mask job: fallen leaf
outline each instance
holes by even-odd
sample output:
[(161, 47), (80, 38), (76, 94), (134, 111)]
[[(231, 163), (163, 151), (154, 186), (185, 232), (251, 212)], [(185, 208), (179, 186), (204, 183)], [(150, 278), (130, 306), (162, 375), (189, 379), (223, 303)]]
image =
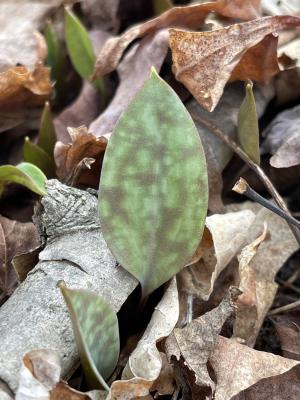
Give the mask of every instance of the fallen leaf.
[[(277, 34), (278, 31), (289, 28), (300, 26), (300, 18), (288, 16), (278, 16), (276, 17), (266, 17), (242, 23), (231, 25), (227, 27), (207, 32), (190, 32), (174, 29), (170, 29), (170, 46), (172, 51), (173, 63), (173, 70), (177, 79), (185, 85), (201, 105), (206, 109), (210, 111), (214, 109), (222, 95), (224, 87), (234, 71), (234, 69), (247, 51), (260, 42), (268, 35), (273, 34)], [(261, 60), (265, 55), (265, 43), (263, 43), (260, 59), (254, 58), (252, 60), (261, 64)], [(250, 77), (249, 73), (254, 67), (250, 64), (246, 74), (238, 77), (245, 80)], [(269, 77), (261, 76), (259, 81), (266, 83), (265, 79), (269, 80), (272, 78), (271, 73)]]
[(299, 130), (300, 116), (300, 106), (298, 105), (291, 109), (286, 110), (278, 114), (268, 127), (263, 131), (263, 136), (266, 138), (262, 145), (262, 149), (264, 153), (269, 153), (273, 155), (270, 160), (271, 165), (276, 168), (287, 168), (300, 164), (300, 134)]
[[(236, 303), (237, 308), (236, 311), (236, 316), (233, 328), (233, 336), (243, 340), (243, 343), (252, 346), (254, 343), (253, 336), (256, 338), (257, 333), (255, 329), (258, 314), (257, 293), (257, 286), (256, 271), (252, 268), (251, 263), (252, 259), (254, 258), (258, 248), (262, 242), (267, 238), (267, 225), (265, 225), (262, 234), (256, 238), (253, 242), (244, 247), (238, 257), (239, 265), (239, 276), (240, 280), (239, 287), (242, 293), (239, 297)], [(263, 288), (267, 290), (267, 287)]]
[(17, 110), (25, 107), (27, 108), (37, 106), (43, 104), (50, 94), (52, 89), (50, 78), (50, 68), (39, 65), (33, 72), (22, 66), (13, 67), (5, 71), (0, 73), (0, 106), (3, 111), (8, 110)]
[(256, 109), (255, 98), (253, 92), (253, 86), (252, 82), (246, 84), (245, 90), (246, 92), (245, 97), (242, 103), (239, 111), (238, 120), (238, 137), (242, 148), (246, 153), (256, 164), (260, 164), (259, 134), (258, 119)]
[(273, 303), (277, 289), (277, 285), (274, 280), (277, 273), (291, 255), (299, 248), (298, 244), (286, 222), (279, 216), (255, 203), (247, 201), (241, 205), (230, 205), (229, 210), (235, 210), (243, 208), (250, 209), (256, 213), (255, 219), (250, 228), (248, 234), (248, 241), (254, 240), (262, 233), (265, 221), (267, 225), (270, 235), (269, 239), (262, 242), (251, 262), (251, 268), (255, 271), (255, 275), (257, 314), (256, 321), (252, 331), (251, 337), (248, 341), (249, 345), (253, 346), (264, 319)]
[(91, 133), (89, 133), (86, 127), (82, 126), (78, 128), (67, 128), (72, 141), (72, 143), (66, 144), (57, 141), (54, 152), (54, 155), (57, 167), (57, 176), (63, 181), (68, 182), (70, 181), (76, 167), (83, 159), (88, 157), (97, 160), (88, 173), (83, 172), (79, 178), (79, 182), (86, 183), (90, 183), (90, 186), (97, 187), (99, 183), (100, 173), (100, 162), (102, 159), (108, 141), (106, 136), (102, 136), (98, 138)]
[[(138, 396), (145, 396), (149, 394), (149, 390), (153, 391), (158, 390), (160, 394), (170, 394), (167, 389), (173, 388), (169, 380), (167, 385), (162, 380), (161, 374), (163, 373), (163, 359), (156, 346), (157, 342), (170, 335), (177, 322), (179, 314), (179, 309), (177, 287), (175, 278), (173, 278), (162, 299), (155, 308), (150, 322), (136, 348), (130, 356), (122, 375), (122, 380), (113, 382), (108, 399), (128, 400), (136, 398)], [(169, 373), (168, 379), (173, 381), (173, 376)], [(158, 381), (161, 376), (160, 382)], [(162, 386), (163, 382), (165, 386)]]
[(166, 352), (169, 362), (173, 364), (177, 375), (177, 382), (184, 382), (189, 389), (183, 387), (183, 397), (188, 394), (187, 391), (190, 390), (192, 399), (204, 399), (211, 398), (214, 391), (215, 385), (211, 378), (207, 368), (207, 362), (214, 347), (219, 334), (223, 325), (227, 319), (233, 312), (233, 305), (241, 291), (236, 288), (232, 287), (227, 297), (217, 307), (198, 318), (193, 320), (192, 322), (182, 329), (176, 328), (166, 341)]
[(186, 268), (180, 273), (181, 279), (185, 280), (188, 292), (201, 298), (207, 301), (212, 291), (216, 280), (220, 274), (246, 243), (249, 234), (249, 230), (255, 218), (255, 214), (249, 210), (245, 210), (237, 212), (231, 212), (224, 214), (217, 214), (207, 217), (206, 222), (206, 226), (211, 238), (203, 236), (206, 240), (202, 252), (202, 256), (198, 262)]
[(12, 265), (12, 261), (14, 257), (26, 252), (28, 252), (39, 245), (39, 236), (36, 228), (34, 224), (30, 222), (24, 223), (8, 219), (3, 216), (0, 216), (0, 257), (1, 261), (0, 272), (0, 287), (3, 295), (10, 294), (15, 286), (16, 286), (17, 280), (16, 274)]
[(61, 362), (59, 354), (55, 351), (50, 349), (39, 349), (28, 352), (24, 357), (20, 372), (19, 386), (16, 395), (16, 400), (55, 400), (59, 399), (70, 400), (98, 400), (105, 399), (104, 395), (99, 391), (93, 391), (85, 393), (80, 392), (70, 387), (65, 382), (60, 381), (61, 367)]
[(2, 1), (0, 5), (0, 24), (2, 28), (0, 36), (0, 72), (13, 68), (18, 64), (24, 65), (25, 70), (33, 71), (38, 57), (36, 45), (36, 38), (34, 32), (42, 29), (50, 12), (55, 10), (65, 2), (62, 0), (47, 0), (40, 2), (36, 2), (32, 0), (19, 0), (16, 2), (6, 1)]
[(112, 132), (120, 116), (130, 103), (138, 91), (149, 77), (150, 70), (152, 66), (159, 72), (166, 55), (168, 48), (168, 33), (164, 30), (145, 38), (138, 44), (134, 46), (126, 55), (118, 67), (118, 71), (120, 83), (113, 98), (108, 106), (102, 114), (89, 126), (89, 130), (97, 136), (100, 136)]
[[(285, 373), (289, 371), (294, 367), (300, 365), (297, 361), (288, 359), (268, 353), (257, 351), (250, 348), (244, 345), (239, 344), (236, 340), (219, 336), (219, 339), (209, 359), (215, 374), (217, 383), (214, 398), (216, 400), (230, 400), (236, 395), (260, 381), (263, 385), (265, 380)], [(256, 397), (257, 400), (263, 397)]]
[(110, 72), (116, 68), (121, 58), (123, 53), (130, 43), (137, 39), (153, 33), (158, 30), (173, 27), (178, 27), (194, 29), (198, 28), (204, 21), (207, 15), (211, 12), (215, 12), (223, 16), (244, 19), (258, 18), (260, 6), (257, 0), (249, 0), (245, 1), (237, 0), (218, 0), (218, 1), (179, 7), (174, 7), (166, 11), (156, 18), (130, 28), (120, 36), (109, 40), (107, 42), (97, 58), (94, 73), (94, 77), (100, 77)]
[(295, 311), (293, 313), (283, 314), (285, 315), (273, 316), (271, 319), (274, 324), (281, 343), (281, 347), (284, 357), (289, 358), (300, 361), (300, 337), (299, 333), (300, 327), (300, 316), (299, 312)]
[(148, 80), (123, 114), (109, 141), (105, 154), (102, 169), (99, 192), (99, 211), (102, 231), (109, 248), (123, 267), (140, 281), (144, 297), (164, 283), (181, 270), (195, 252), (203, 232), (207, 209), (207, 174), (204, 153), (195, 125), (176, 93), (152, 70)]

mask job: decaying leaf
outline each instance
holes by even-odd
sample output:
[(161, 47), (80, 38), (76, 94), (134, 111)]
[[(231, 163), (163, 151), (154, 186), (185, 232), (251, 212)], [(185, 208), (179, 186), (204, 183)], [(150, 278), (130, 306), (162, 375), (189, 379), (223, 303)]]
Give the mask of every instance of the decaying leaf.
[(39, 242), (39, 236), (36, 228), (32, 222), (23, 223), (11, 220), (0, 215), (0, 258), (1, 262), (0, 271), (0, 289), (5, 294), (9, 294), (16, 284), (17, 280), (15, 272), (12, 266), (12, 259), (16, 256), (29, 251), (38, 246)]
[(26, 108), (37, 106), (43, 104), (48, 98), (52, 89), (50, 78), (50, 69), (42, 65), (38, 65), (33, 72), (22, 66), (13, 67), (5, 71), (0, 73), (0, 104), (1, 110), (16, 110), (21, 107)]
[(24, 186), (35, 193), (39, 195), (46, 195), (45, 183), (47, 179), (46, 177), (40, 169), (34, 165), (26, 162), (22, 162), (16, 166), (10, 165), (4, 165), (0, 166), (0, 196), (4, 190), (6, 185), (13, 183), (19, 184)]
[(281, 113), (280, 112), (263, 133), (263, 135), (266, 139), (263, 144), (263, 151), (270, 153), (273, 155), (270, 160), (271, 165), (276, 168), (287, 168), (300, 164), (300, 106), (298, 105), (291, 109), (286, 110)]
[(187, 391), (190, 390), (192, 398), (196, 400), (211, 398), (214, 391), (215, 385), (211, 378), (207, 369), (207, 362), (214, 347), (219, 334), (224, 323), (233, 311), (233, 304), (236, 300), (240, 292), (237, 288), (232, 287), (228, 295), (219, 305), (219, 306), (196, 319), (182, 329), (176, 328), (166, 341), (166, 353), (169, 360), (174, 365), (178, 383), (184, 381), (187, 387), (183, 387), (183, 395), (187, 395)]
[(300, 5), (298, 1), (298, 0), (263, 0), (261, 1), (263, 10), (266, 14), (275, 15), (279, 15), (277, 14), (284, 15), (296, 15), (300, 13)]
[(102, 160), (103, 154), (108, 141), (108, 136), (102, 136), (98, 138), (91, 133), (89, 133), (86, 127), (82, 126), (77, 128), (67, 128), (72, 141), (70, 144), (65, 144), (61, 142), (56, 143), (54, 154), (57, 167), (57, 173), (60, 179), (69, 182), (75, 169), (84, 158), (92, 158), (96, 160), (90, 171), (82, 172), (78, 178), (78, 182), (89, 184), (94, 187), (98, 186), (100, 174), (100, 163)]
[(285, 357), (300, 361), (300, 337), (299, 333), (300, 327), (300, 313), (296, 311), (289, 313), (272, 317), (272, 321), (274, 324), (277, 332), (280, 339), (282, 352)]
[(168, 47), (168, 35), (166, 30), (162, 30), (155, 34), (145, 38), (138, 44), (136, 45), (127, 53), (117, 69), (120, 79), (120, 83), (112, 100), (109, 105), (101, 115), (90, 125), (89, 130), (97, 136), (100, 136), (112, 132), (121, 114), (127, 107), (138, 91), (149, 77), (149, 73), (152, 66), (159, 72), (167, 53)]
[(257, 116), (255, 100), (253, 92), (253, 86), (252, 82), (247, 83), (245, 88), (246, 92), (245, 97), (242, 103), (239, 111), (238, 120), (238, 137), (242, 148), (247, 154), (256, 164), (260, 164), (259, 134), (258, 120)]
[[(133, 399), (137, 396), (145, 396), (149, 394), (149, 389), (152, 392), (160, 389), (160, 394), (173, 394), (163, 391), (162, 384), (157, 382), (162, 372), (163, 361), (162, 356), (156, 347), (156, 343), (169, 335), (174, 328), (177, 322), (179, 314), (178, 294), (177, 292), (176, 279), (173, 278), (162, 299), (155, 309), (150, 322), (137, 346), (129, 358), (128, 362), (123, 372), (121, 381), (115, 381), (112, 385), (108, 399), (126, 400)], [(168, 388), (172, 385), (172, 375), (167, 378), (171, 380), (168, 384)]]
[(207, 174), (204, 153), (195, 125), (175, 92), (152, 70), (150, 77), (124, 113), (110, 139), (105, 153), (100, 182), (99, 199), (101, 225), (104, 237), (113, 254), (123, 267), (135, 276), (141, 283), (144, 297), (163, 284), (184, 267), (195, 251), (202, 235), (207, 211)]
[(185, 283), (188, 288), (187, 290), (192, 294), (207, 300), (212, 292), (216, 279), (238, 252), (246, 243), (249, 234), (249, 230), (255, 218), (255, 214), (249, 210), (244, 210), (239, 212), (231, 212), (224, 214), (217, 214), (207, 217), (206, 221), (207, 235), (203, 236), (204, 242), (202, 243), (201, 256), (200, 260), (196, 263), (184, 269), (180, 274)]
[(108, 73), (115, 69), (119, 62), (125, 49), (136, 39), (155, 32), (161, 29), (172, 27), (179, 27), (193, 29), (198, 28), (204, 21), (207, 15), (211, 12), (215, 12), (223, 16), (237, 18), (245, 20), (258, 17), (260, 6), (258, 1), (248, 0), (243, 1), (239, 0), (218, 0), (215, 2), (210, 2), (199, 4), (193, 4), (188, 6), (174, 7), (166, 11), (156, 18), (139, 25), (134, 26), (130, 28), (121, 36), (108, 40), (106, 44), (100, 53), (97, 58), (94, 75), (99, 77)]
[[(173, 63), (173, 70), (177, 79), (183, 83), (205, 109), (212, 111), (218, 102), (223, 92), (224, 86), (230, 78), (235, 68), (245, 55), (249, 49), (261, 42), (267, 35), (274, 34), (281, 30), (289, 28), (300, 26), (300, 18), (288, 16), (278, 16), (276, 17), (266, 17), (242, 23), (231, 25), (227, 27), (207, 32), (190, 32), (174, 29), (170, 29), (170, 46), (172, 51)], [(257, 57), (257, 51), (255, 57), (251, 57), (253, 63), (261, 65), (261, 59), (270, 54), (265, 51), (265, 42), (263, 42), (260, 53), (261, 57)], [(244, 75), (238, 77), (245, 80), (250, 78), (249, 72), (254, 68), (250, 62)], [(265, 83), (271, 79), (273, 72), (266, 76), (264, 71), (263, 76), (259, 77), (259, 82)]]
[(24, 356), (20, 374), (19, 386), (16, 395), (16, 400), (55, 400), (59, 399), (70, 400), (100, 400), (106, 397), (101, 396), (101, 392), (97, 391), (82, 393), (70, 387), (64, 382), (60, 381), (61, 367), (61, 362), (59, 354), (56, 351), (48, 349), (40, 349), (30, 351)]
[(94, 26), (98, 26), (107, 31), (111, 31), (115, 32), (118, 31), (120, 23), (119, 6), (120, 0), (100, 0), (102, 1), (94, 0), (85, 0), (81, 2), (81, 6), (83, 10), (85, 16), (87, 16)]
[(60, 284), (60, 288), (68, 307), (72, 322), (76, 342), (85, 376), (88, 384), (90, 388), (95, 389), (102, 388), (108, 390), (108, 386), (105, 381), (112, 373), (118, 361), (120, 344), (119, 341), (119, 333), (118, 322), (116, 314), (110, 306), (103, 299), (92, 292), (85, 290), (74, 290), (68, 289), (64, 284)]
[[(267, 379), (286, 373), (295, 367), (300, 365), (298, 361), (288, 359), (268, 353), (257, 351), (239, 343), (233, 339), (229, 339), (219, 336), (219, 339), (209, 359), (215, 374), (217, 383), (214, 398), (216, 400), (228, 400), (233, 399), (235, 395), (250, 387), (258, 382), (264, 384)], [(252, 397), (258, 399), (263, 397)], [(288, 375), (284, 378), (288, 380)], [(266, 398), (275, 398), (272, 396)]]
[[(257, 289), (259, 289), (259, 283), (257, 288), (256, 272), (251, 266), (251, 262), (255, 255), (259, 246), (267, 238), (267, 225), (265, 225), (264, 230), (260, 236), (242, 249), (241, 253), (238, 257), (239, 263), (239, 280), (240, 278), (239, 288), (242, 293), (239, 297), (236, 303), (237, 308), (236, 312), (236, 316), (233, 329), (233, 336), (243, 340), (245, 344), (250, 345), (254, 344), (257, 333), (255, 329), (258, 314), (257, 293)], [(263, 289), (268, 290), (267, 285)]]
[(62, 0), (45, 0), (41, 2), (37, 2), (30, 0), (18, 0), (17, 2), (11, 1), (1, 1), (0, 6), (0, 24), (1, 28), (0, 39), (0, 71), (4, 71), (18, 64), (23, 65), (30, 70), (33, 70), (38, 57), (37, 53), (35, 32), (43, 27), (50, 12), (56, 9), (65, 2)]
[(257, 316), (250, 337), (245, 338), (248, 344), (253, 346), (264, 319), (272, 304), (277, 290), (277, 284), (274, 282), (276, 274), (286, 261), (299, 247), (287, 223), (281, 218), (272, 212), (264, 208), (257, 204), (246, 201), (243, 205), (230, 205), (230, 209), (233, 210), (244, 208), (253, 210), (256, 214), (255, 219), (248, 232), (248, 240), (253, 241), (260, 235), (264, 228), (264, 223), (267, 224), (270, 237), (261, 243), (255, 255), (251, 261), (252, 277), (251, 286), (248, 287), (248, 291), (254, 290), (257, 292), (251, 296), (256, 296), (256, 310)]

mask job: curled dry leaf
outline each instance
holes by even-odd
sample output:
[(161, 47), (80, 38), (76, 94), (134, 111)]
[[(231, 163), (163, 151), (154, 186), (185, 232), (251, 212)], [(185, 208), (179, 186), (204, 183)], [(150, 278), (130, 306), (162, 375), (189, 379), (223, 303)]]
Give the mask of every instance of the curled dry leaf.
[(164, 30), (145, 38), (138, 44), (134, 46), (126, 55), (118, 67), (118, 71), (120, 83), (112, 100), (109, 105), (101, 115), (91, 124), (89, 128), (96, 136), (100, 136), (112, 132), (121, 114), (127, 107), (133, 98), (148, 78), (151, 67), (153, 66), (159, 71), (167, 53), (168, 47), (168, 32)]
[(300, 164), (300, 134), (299, 130), (300, 118), (300, 106), (298, 105), (291, 109), (280, 112), (263, 133), (263, 135), (266, 139), (263, 144), (262, 148), (264, 153), (269, 153), (273, 155), (270, 160), (271, 165), (276, 168), (287, 168)]
[[(17, 282), (16, 274), (12, 265), (12, 261), (15, 256), (25, 253), (35, 248), (39, 245), (39, 236), (36, 228), (34, 224), (30, 222), (24, 223), (8, 219), (0, 215), (0, 257), (1, 261), (0, 272), (0, 288), (4, 293), (2, 294), (10, 294)], [(0, 298), (1, 300), (1, 293)]]
[(258, 17), (260, 6), (258, 0), (249, 0), (245, 1), (237, 0), (218, 0), (218, 1), (179, 7), (174, 7), (166, 11), (156, 18), (132, 27), (120, 36), (109, 40), (107, 42), (97, 58), (94, 74), (95, 77), (99, 77), (108, 73), (115, 69), (119, 62), (125, 49), (136, 39), (155, 32), (161, 29), (172, 27), (179, 27), (193, 29), (198, 28), (204, 21), (207, 15), (211, 12), (215, 12), (223, 16), (237, 18), (245, 20)]
[(223, 325), (227, 319), (233, 312), (233, 305), (241, 291), (232, 286), (227, 297), (217, 307), (196, 319), (182, 329), (176, 328), (166, 341), (166, 353), (170, 363), (174, 364), (177, 382), (178, 383), (186, 381), (189, 388), (183, 386), (183, 394), (189, 394), (186, 392), (190, 391), (193, 399), (197, 400), (211, 398), (214, 391), (215, 385), (211, 378), (207, 369), (207, 362), (214, 347), (219, 334)]
[(20, 108), (27, 108), (37, 106), (43, 104), (50, 94), (52, 89), (50, 78), (50, 69), (40, 64), (32, 72), (25, 67), (21, 66), (13, 67), (5, 71), (0, 73), (0, 104), (1, 110), (17, 110)]
[(96, 391), (84, 393), (78, 391), (71, 388), (64, 382), (60, 381), (61, 367), (61, 362), (59, 354), (55, 351), (50, 349), (39, 349), (28, 352), (24, 357), (20, 372), (19, 386), (16, 395), (16, 400), (55, 400), (59, 399), (70, 400), (101, 400), (101, 391)]
[(255, 255), (260, 245), (267, 237), (267, 225), (265, 224), (263, 233), (251, 243), (243, 248), (240, 255), (238, 256), (239, 264), (239, 275), (240, 279), (239, 288), (242, 293), (239, 297), (236, 303), (237, 307), (235, 320), (233, 330), (233, 334), (234, 336), (244, 340), (245, 344), (249, 345), (253, 344), (253, 336), (256, 337), (255, 327), (258, 311), (256, 287), (256, 273), (251, 265), (251, 261)]
[(103, 154), (107, 144), (108, 139), (104, 135), (98, 138), (92, 134), (88, 132), (87, 128), (83, 126), (76, 128), (67, 128), (72, 141), (72, 143), (66, 144), (57, 141), (54, 152), (54, 155), (57, 166), (57, 173), (60, 179), (64, 181), (70, 181), (75, 169), (84, 158), (93, 158), (97, 161), (92, 165), (91, 170), (82, 173), (78, 181), (92, 186), (97, 187), (99, 181), (100, 171), (100, 161), (102, 161)]
[[(269, 239), (262, 242), (257, 250), (256, 254), (251, 261), (251, 270), (248, 283), (249, 285), (247, 292), (254, 290), (257, 292), (251, 296), (256, 296), (256, 317), (252, 332), (249, 337), (245, 337), (248, 344), (253, 346), (264, 319), (272, 304), (277, 290), (277, 285), (274, 281), (276, 274), (286, 261), (299, 247), (286, 222), (281, 218), (272, 212), (254, 203), (246, 202), (241, 205), (231, 205), (229, 208), (233, 210), (244, 208), (253, 210), (256, 214), (255, 220), (252, 225), (248, 233), (248, 239), (253, 241), (262, 233), (264, 226), (264, 222), (267, 224), (270, 235)], [(249, 300), (251, 298), (249, 293)]]
[[(173, 70), (177, 79), (185, 85), (204, 108), (210, 111), (214, 109), (222, 94), (225, 85), (230, 78), (234, 79), (234, 69), (244, 57), (248, 56), (247, 67), (238, 71), (237, 78), (245, 80), (255, 76), (251, 74), (253, 70), (262, 71), (261, 64), (265, 56), (270, 54), (266, 49), (266, 42), (262, 40), (268, 35), (275, 34), (282, 29), (300, 26), (300, 18), (288, 16), (278, 16), (276, 17), (266, 17), (207, 32), (188, 32), (175, 29), (170, 29), (170, 44), (173, 60)], [(272, 68), (266, 76), (265, 70), (260, 76), (256, 76), (256, 80), (262, 83), (268, 82), (275, 73)], [(247, 51), (257, 45), (260, 43), (260, 49), (251, 52), (252, 56), (247, 55)], [(274, 48), (274, 40), (269, 40), (270, 46)]]
[(186, 283), (187, 291), (207, 301), (213, 290), (214, 284), (219, 275), (236, 255), (241, 248), (245, 245), (248, 237), (249, 230), (255, 218), (255, 214), (249, 210), (245, 210), (238, 212), (231, 212), (224, 214), (217, 214), (207, 217), (206, 222), (206, 235), (203, 236), (203, 242), (199, 244), (201, 257), (198, 262), (190, 266), (181, 272), (180, 276)]
[[(268, 378), (274, 378), (291, 370), (293, 374), (293, 367), (300, 365), (297, 361), (288, 359), (268, 353), (257, 351), (240, 344), (235, 339), (229, 339), (219, 336), (219, 339), (209, 359), (215, 374), (217, 383), (214, 398), (216, 400), (229, 400), (240, 393), (258, 382), (263, 385), (267, 383)], [(267, 397), (250, 397), (250, 399), (274, 398), (273, 396)], [(287, 374), (284, 379), (289, 379)]]
[[(153, 391), (158, 390), (160, 394), (171, 394), (166, 392), (173, 388), (172, 383), (172, 375), (166, 361), (163, 368), (163, 359), (156, 346), (157, 342), (170, 335), (177, 322), (179, 314), (179, 307), (176, 280), (177, 279), (173, 278), (162, 299), (155, 309), (150, 322), (137, 346), (129, 358), (128, 362), (123, 372), (122, 380), (113, 382), (108, 399), (128, 400), (136, 398), (138, 396), (145, 396), (149, 394), (149, 390)], [(160, 374), (164, 374), (164, 378), (169, 382), (163, 382), (163, 376)]]

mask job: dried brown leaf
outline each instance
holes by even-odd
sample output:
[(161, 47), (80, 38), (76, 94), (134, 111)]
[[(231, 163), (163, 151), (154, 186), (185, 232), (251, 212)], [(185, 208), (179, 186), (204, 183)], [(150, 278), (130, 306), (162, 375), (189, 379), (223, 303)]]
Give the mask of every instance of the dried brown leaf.
[(16, 284), (17, 280), (16, 274), (12, 265), (12, 259), (16, 256), (31, 250), (39, 245), (39, 236), (36, 228), (34, 224), (30, 222), (24, 223), (8, 219), (0, 215), (0, 257), (1, 261), (0, 272), (0, 286), (1, 290), (9, 294)]
[(50, 78), (50, 69), (40, 64), (39, 63), (33, 72), (22, 66), (14, 67), (0, 73), (0, 106), (2, 111), (9, 110), (16, 110), (20, 108), (28, 108), (44, 104), (45, 100), (48, 99), (52, 89)]
[[(184, 382), (188, 385), (193, 399), (197, 400), (211, 398), (214, 391), (215, 385), (211, 378), (207, 369), (207, 362), (214, 347), (219, 334), (224, 323), (233, 311), (233, 305), (241, 291), (236, 288), (232, 287), (228, 295), (219, 305), (219, 306), (193, 321), (185, 327), (181, 329), (175, 328), (173, 332), (168, 338), (166, 342), (166, 353), (169, 360), (174, 366), (177, 377), (177, 382)], [(183, 388), (183, 394), (187, 394), (187, 388)]]
[(57, 166), (57, 174), (60, 179), (67, 182), (72, 179), (75, 169), (82, 160), (86, 158), (92, 158), (96, 160), (92, 165), (91, 169), (85, 172), (81, 173), (77, 180), (77, 183), (82, 183), (97, 187), (99, 182), (100, 172), (100, 165), (107, 142), (107, 137), (102, 136), (98, 138), (91, 133), (89, 133), (86, 127), (82, 126), (77, 128), (67, 128), (72, 141), (72, 143), (66, 144), (59, 142), (56, 143), (54, 151), (54, 155)]
[(134, 46), (126, 55), (120, 64), (118, 68), (120, 83), (112, 100), (104, 112), (91, 124), (89, 128), (97, 137), (113, 131), (117, 121), (122, 113), (127, 107), (135, 95), (149, 77), (150, 69), (153, 65), (159, 72), (167, 52), (168, 48), (168, 35), (166, 31), (161, 31), (143, 39), (140, 43)]
[[(122, 380), (113, 382), (109, 395), (107, 400), (112, 399), (125, 400), (148, 395), (150, 390), (166, 390), (172, 388), (172, 374), (166, 372), (163, 368), (163, 360), (155, 344), (171, 333), (177, 322), (179, 314), (179, 309), (177, 287), (175, 278), (173, 278), (162, 299), (155, 309), (150, 322), (137, 346), (131, 355), (125, 368), (122, 375)], [(163, 382), (163, 373), (165, 374), (165, 378), (171, 379), (171, 381)], [(161, 386), (164, 382), (165, 387)], [(165, 362), (165, 368), (168, 368)]]
[(132, 27), (120, 36), (109, 40), (107, 42), (97, 58), (94, 75), (99, 77), (108, 73), (115, 69), (119, 62), (123, 53), (130, 43), (136, 39), (155, 32), (161, 29), (172, 27), (179, 27), (193, 29), (198, 28), (204, 21), (207, 15), (211, 12), (215, 12), (223, 16), (244, 19), (249, 19), (259, 17), (260, 5), (258, 0), (219, 0), (218, 1), (179, 7), (174, 7), (155, 18), (144, 23)]
[[(229, 400), (244, 390), (259, 382), (263, 385), (268, 378), (276, 377), (289, 371), (294, 367), (300, 365), (297, 361), (288, 359), (268, 353), (257, 351), (240, 344), (235, 339), (229, 339), (219, 336), (219, 339), (209, 359), (216, 376), (217, 383), (214, 400)], [(270, 398), (274, 397), (255, 397), (255, 399)]]
[(300, 315), (299, 311), (295, 311), (295, 312), (283, 315), (271, 317), (281, 342), (281, 348), (285, 357), (293, 359), (300, 361)]
[[(170, 29), (170, 44), (173, 60), (173, 70), (177, 79), (185, 85), (204, 108), (210, 111), (214, 109), (223, 93), (224, 86), (229, 80), (235, 68), (245, 55), (248, 50), (252, 48), (251, 52), (246, 60), (248, 64), (243, 66), (238, 72), (238, 78), (244, 80), (249, 79), (251, 73), (254, 79), (254, 68), (257, 73), (266, 54), (269, 55), (274, 53), (274, 40), (270, 37), (259, 45), (259, 52), (253, 47), (259, 44), (267, 35), (276, 34), (279, 30), (300, 26), (300, 18), (288, 16), (278, 16), (276, 17), (266, 17), (242, 23), (231, 25), (227, 27), (207, 32), (188, 32), (175, 29)], [(272, 61), (270, 70), (267, 77), (264, 70), (258, 77), (260, 82), (270, 80), (274, 71), (274, 62)], [(266, 43), (270, 46), (271, 50), (266, 52)], [(254, 56), (260, 54), (260, 58)]]

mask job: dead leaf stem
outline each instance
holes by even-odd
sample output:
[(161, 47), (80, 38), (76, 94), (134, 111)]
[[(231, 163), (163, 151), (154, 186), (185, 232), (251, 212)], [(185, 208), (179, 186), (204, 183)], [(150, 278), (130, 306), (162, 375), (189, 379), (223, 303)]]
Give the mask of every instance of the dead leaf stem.
[[(251, 168), (262, 182), (274, 200), (280, 208), (286, 212), (286, 214), (291, 215), (289, 210), (283, 199), (278, 192), (269, 178), (262, 169), (261, 167), (251, 160), (245, 152), (238, 146), (236, 142), (227, 135), (218, 127), (211, 122), (206, 119), (192, 113), (191, 114), (192, 118), (207, 128), (223, 141), (226, 144)], [(300, 231), (292, 223), (288, 222), (290, 228), (300, 246)]]
[(281, 307), (276, 308), (272, 310), (268, 313), (268, 316), (271, 316), (279, 314), (285, 312), (293, 310), (300, 307), (300, 300), (297, 301), (292, 303), (291, 303)]

